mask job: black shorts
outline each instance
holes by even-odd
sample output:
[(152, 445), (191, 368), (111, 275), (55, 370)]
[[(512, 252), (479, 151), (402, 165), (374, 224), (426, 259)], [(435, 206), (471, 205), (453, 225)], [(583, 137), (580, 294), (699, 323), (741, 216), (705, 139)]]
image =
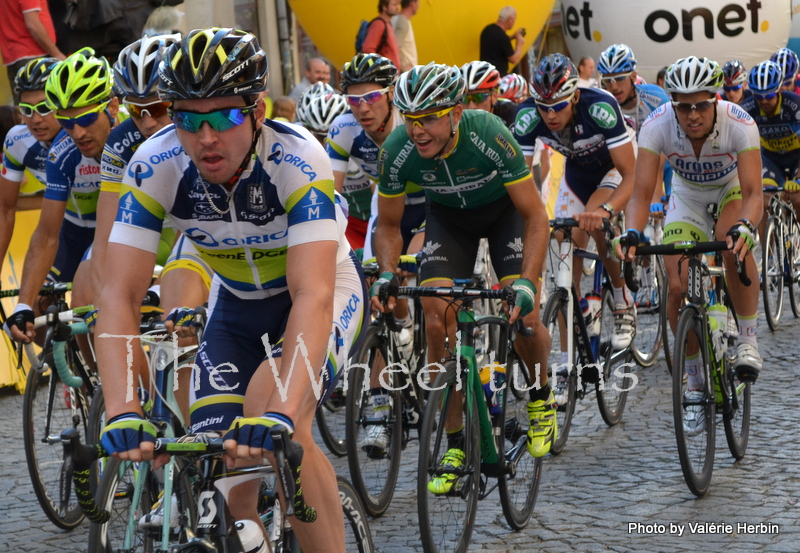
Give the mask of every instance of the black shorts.
[(487, 205), (473, 209), (452, 208), (430, 201), (426, 203), (427, 211), (425, 245), (420, 263), (420, 282), (447, 279), (469, 279), (472, 275), (481, 238), (487, 238), (493, 267), (500, 281), (512, 278), (519, 278), (522, 266), (522, 242), (524, 231), (524, 222), (516, 209), (509, 195)]
[(72, 282), (75, 274), (87, 250), (92, 244), (96, 228), (81, 227), (65, 219), (62, 223), (59, 236), (59, 244), (55, 259), (48, 275), (48, 280), (56, 282)]

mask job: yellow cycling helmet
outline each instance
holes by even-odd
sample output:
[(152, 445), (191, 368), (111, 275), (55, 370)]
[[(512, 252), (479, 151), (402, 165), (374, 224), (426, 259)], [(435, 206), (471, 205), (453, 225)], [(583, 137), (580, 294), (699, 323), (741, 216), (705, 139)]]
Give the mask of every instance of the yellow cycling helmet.
[(112, 98), (114, 80), (112, 68), (105, 58), (94, 56), (95, 52), (90, 48), (83, 48), (70, 56), (55, 67), (47, 81), (45, 88), (47, 106), (56, 110), (83, 107), (104, 102)]

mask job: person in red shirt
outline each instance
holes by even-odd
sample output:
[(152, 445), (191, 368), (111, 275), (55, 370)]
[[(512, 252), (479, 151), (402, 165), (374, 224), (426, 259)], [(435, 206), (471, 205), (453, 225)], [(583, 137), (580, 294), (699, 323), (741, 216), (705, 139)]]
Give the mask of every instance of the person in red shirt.
[(397, 68), (401, 67), (401, 62), (399, 46), (391, 22), (392, 17), (399, 14), (401, 10), (401, 0), (379, 0), (379, 8), (380, 12), (379, 16), (370, 23), (362, 49), (363, 53), (376, 53), (391, 60)]
[(3, 14), (0, 24), (0, 53), (3, 59), (3, 64), (7, 69), (9, 83), (13, 83), (17, 72), (26, 62), (33, 58), (45, 56), (54, 57), (62, 61), (66, 57), (58, 48), (55, 43), (55, 31), (46, 0), (0, 0), (0, 10)]

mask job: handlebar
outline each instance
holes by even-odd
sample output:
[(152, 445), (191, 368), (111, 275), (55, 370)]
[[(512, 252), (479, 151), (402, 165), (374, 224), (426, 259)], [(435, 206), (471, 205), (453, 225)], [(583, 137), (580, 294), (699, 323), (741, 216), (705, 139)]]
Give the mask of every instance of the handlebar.
[[(39, 296), (45, 296), (62, 295), (72, 290), (72, 285), (71, 281), (66, 283), (47, 283), (43, 285), (39, 292)], [(4, 298), (15, 297), (19, 295), (21, 289), (11, 289), (9, 290), (0, 291), (0, 299)]]

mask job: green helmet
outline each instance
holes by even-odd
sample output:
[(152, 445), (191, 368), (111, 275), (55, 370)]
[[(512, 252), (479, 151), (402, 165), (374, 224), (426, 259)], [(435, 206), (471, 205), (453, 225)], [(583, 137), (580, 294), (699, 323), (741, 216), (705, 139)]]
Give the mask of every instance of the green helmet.
[(40, 57), (28, 61), (17, 73), (14, 80), (14, 92), (18, 97), (22, 92), (44, 90), (46, 82), (55, 66), (60, 63), (58, 59), (49, 57)]
[(453, 106), (463, 101), (465, 81), (458, 67), (452, 67), (431, 62), (424, 66), (417, 66), (401, 75), (395, 88), (394, 103), (402, 113), (412, 113), (426, 110), (437, 107), (442, 108)]
[(104, 102), (112, 98), (114, 81), (112, 67), (104, 57), (95, 57), (93, 49), (87, 47), (76, 52), (54, 67), (45, 87), (47, 106), (55, 110), (83, 107)]

